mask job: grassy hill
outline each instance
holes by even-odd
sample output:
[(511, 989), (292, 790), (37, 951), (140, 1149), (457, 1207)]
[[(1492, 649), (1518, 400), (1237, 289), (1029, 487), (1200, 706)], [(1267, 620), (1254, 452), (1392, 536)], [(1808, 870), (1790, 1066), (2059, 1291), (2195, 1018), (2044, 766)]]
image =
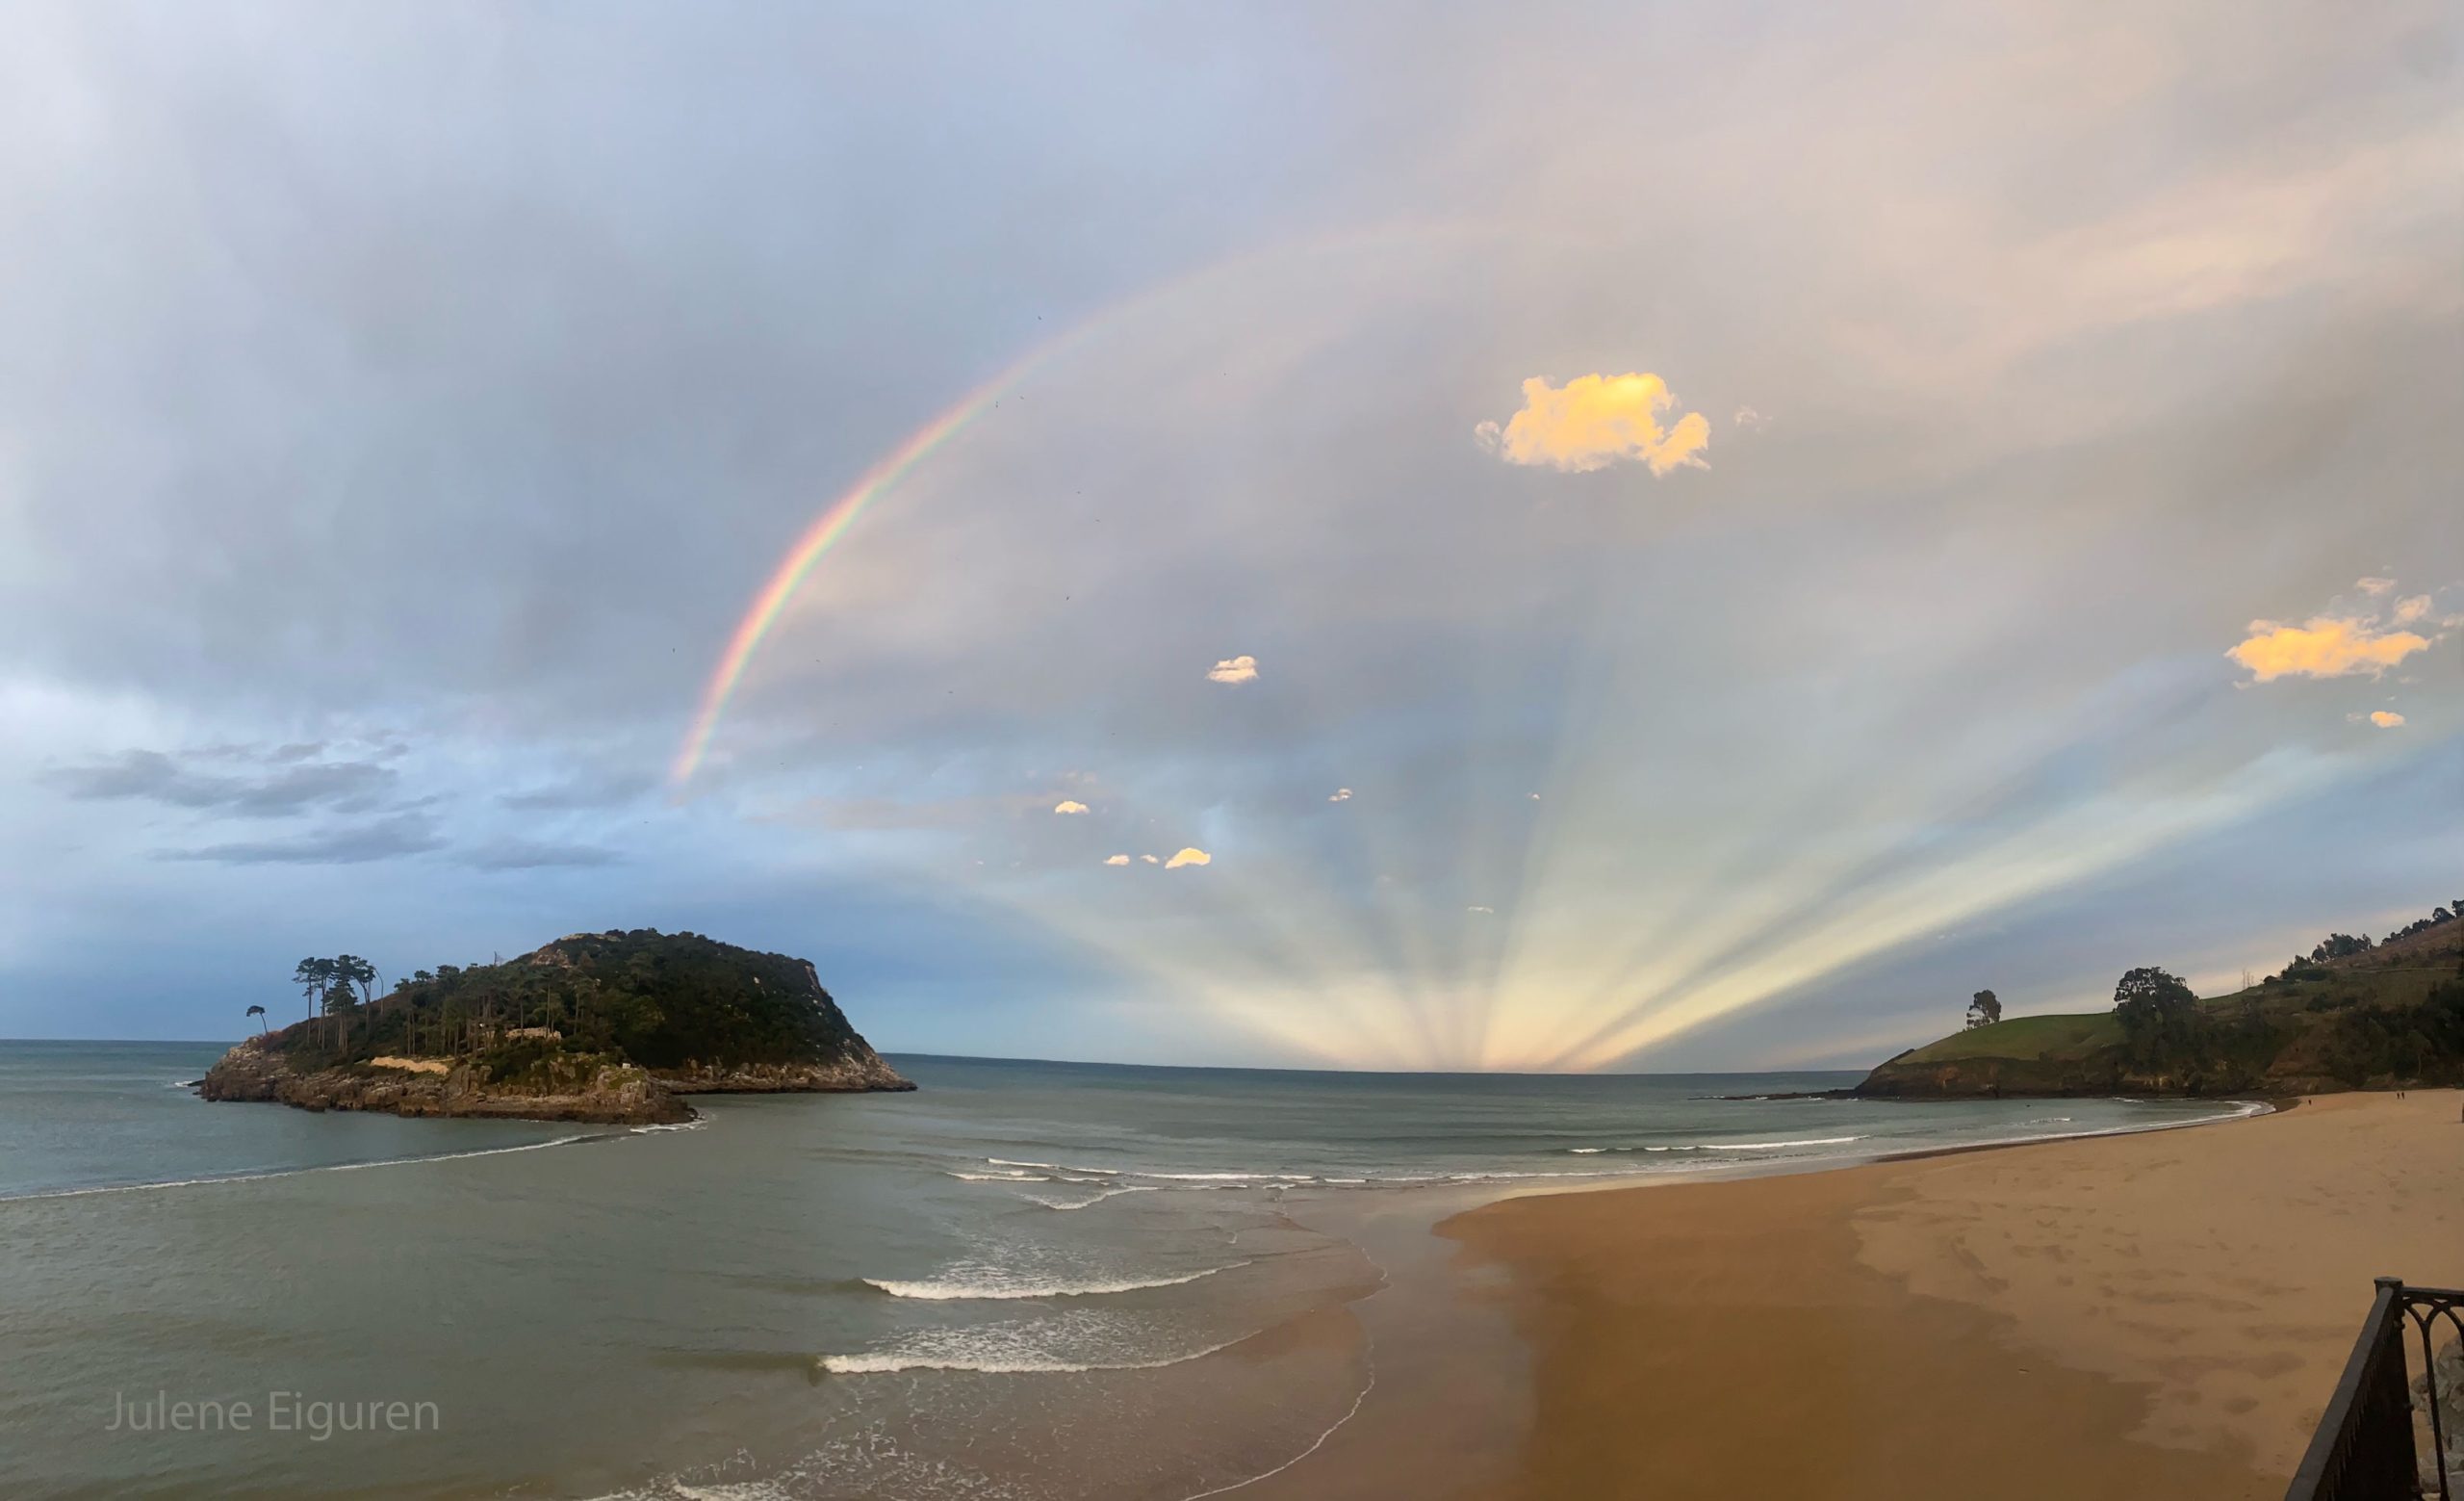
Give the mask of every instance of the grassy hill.
[(2191, 1043), (2165, 1050), (2135, 1049), (2115, 1011), (2018, 1017), (1966, 1029), (1895, 1057), (1872, 1072), (1857, 1093), (1902, 1098), (1950, 1098), (2002, 1095), (2289, 1093), (2416, 1083), (2464, 1082), (2464, 920), (2431, 918), (2374, 944), (2338, 934), (2256, 986), (2196, 1000)]

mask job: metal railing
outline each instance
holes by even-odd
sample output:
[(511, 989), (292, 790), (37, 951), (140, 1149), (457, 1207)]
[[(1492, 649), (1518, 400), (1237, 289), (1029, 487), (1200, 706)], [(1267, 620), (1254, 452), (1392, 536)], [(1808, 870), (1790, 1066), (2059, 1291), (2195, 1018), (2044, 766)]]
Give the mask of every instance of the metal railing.
[[(2370, 1315), (2286, 1496), (2289, 1501), (2464, 1501), (2464, 1291), (2405, 1286), (2399, 1279), (2380, 1278)], [(2414, 1381), (2407, 1370), (2407, 1333), (2417, 1335), (2424, 1375)]]

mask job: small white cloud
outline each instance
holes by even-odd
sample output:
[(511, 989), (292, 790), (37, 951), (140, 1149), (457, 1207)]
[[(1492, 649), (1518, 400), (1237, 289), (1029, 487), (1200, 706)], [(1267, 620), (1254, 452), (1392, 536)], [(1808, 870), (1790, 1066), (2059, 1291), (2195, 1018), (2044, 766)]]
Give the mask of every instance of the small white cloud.
[(1541, 793), (1534, 791), (1529, 794), (1529, 800), (1541, 800)]
[(1125, 867), (1131, 863), (1131, 857), (1124, 852), (1108, 856), (1103, 863), (1107, 866), (1114, 867)]
[(1467, 913), (1494, 915), (1495, 908), (1485, 905), (1471, 905), (1466, 908)]
[(1089, 806), (1079, 801), (1064, 799), (1053, 808), (1054, 815), (1085, 815), (1090, 812)]
[(2398, 601), (2394, 608), (2394, 618), (2398, 623), (2408, 624), (2420, 621), (2427, 617), (2432, 607), (2431, 597), (2426, 594), (2403, 598)]
[(2396, 587), (2396, 580), (2376, 577), (2366, 577), (2356, 581), (2355, 586), (2365, 593), (2375, 596), (2386, 594)]
[(1338, 803), (1350, 800), (1353, 794), (1349, 788), (1339, 788), (1336, 791), (1329, 795), (1327, 801)]
[(1256, 658), (1247, 654), (1219, 660), (1207, 673), (1208, 680), (1220, 684), (1235, 685), (1253, 681), (1258, 677)]
[(1740, 406), (1735, 412), (1732, 419), (1733, 425), (1742, 429), (1757, 428), (1767, 425), (1770, 419), (1751, 406)]
[(1143, 854), (1139, 857), (1141, 861), (1151, 865), (1159, 863), (1158, 857), (1151, 854)]
[(1164, 863), (1167, 869), (1178, 868), (1187, 866), (1208, 866), (1213, 858), (1207, 851), (1194, 847), (1184, 847)]

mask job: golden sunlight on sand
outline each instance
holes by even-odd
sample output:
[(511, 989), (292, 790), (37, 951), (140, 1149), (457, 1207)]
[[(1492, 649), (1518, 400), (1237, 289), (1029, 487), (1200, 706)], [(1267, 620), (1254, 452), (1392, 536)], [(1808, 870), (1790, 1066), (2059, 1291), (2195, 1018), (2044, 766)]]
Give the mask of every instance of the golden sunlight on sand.
[(1471, 1273), (1506, 1268), (1513, 1319), (1534, 1348), (1535, 1417), (1513, 1482), (1495, 1493), (1517, 1498), (1818, 1494), (1833, 1497), (2277, 1497), (2349, 1353), (2378, 1274), (2427, 1284), (2464, 1284), (2464, 1091), (2315, 1099), (2287, 1113), (2204, 1128), (2027, 1146), (1797, 1177), (1516, 1199), (1450, 1221)]

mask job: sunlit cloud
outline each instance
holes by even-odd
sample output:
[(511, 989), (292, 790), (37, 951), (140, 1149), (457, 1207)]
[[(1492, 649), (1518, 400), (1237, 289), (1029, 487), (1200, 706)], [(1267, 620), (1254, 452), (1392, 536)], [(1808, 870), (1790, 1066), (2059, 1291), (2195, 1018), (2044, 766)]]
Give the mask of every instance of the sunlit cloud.
[(2263, 683), (2286, 676), (2327, 678), (2362, 673), (2376, 676), (2430, 644), (2426, 638), (2408, 631), (2379, 631), (2372, 621), (2318, 615), (2299, 627), (2262, 620), (2251, 622), (2249, 636), (2226, 654), (2253, 673), (2254, 681)]
[(2398, 601), (2394, 609), (2394, 619), (2405, 625), (2426, 619), (2432, 608), (2432, 598), (2426, 594), (2404, 598)]
[(1353, 794), (1351, 789), (1348, 788), (1340, 788), (1327, 798), (1329, 802), (1339, 803), (1350, 800)]
[(1480, 444), (1512, 464), (1591, 472), (1628, 458), (1647, 464), (1656, 477), (1679, 467), (1708, 467), (1700, 455), (1711, 437), (1708, 420), (1698, 412), (1687, 412), (1664, 429), (1658, 418), (1674, 401), (1663, 379), (1654, 374), (1583, 375), (1557, 388), (1537, 375), (1523, 382), (1525, 404), (1502, 427), (1493, 422), (1480, 423), (1474, 431)]
[(2388, 711), (2376, 711), (2370, 713), (2367, 717), (2372, 724), (2382, 729), (2400, 727), (2407, 722), (2403, 713)]
[(1055, 815), (1085, 815), (1091, 811), (1088, 805), (1079, 801), (1065, 799), (1057, 804), (1052, 810)]
[(1116, 853), (1106, 858), (1103, 864), (1109, 867), (1125, 867), (1131, 864), (1131, 857), (1125, 853)]
[(1221, 684), (1236, 685), (1253, 681), (1258, 677), (1256, 658), (1247, 654), (1219, 660), (1206, 674), (1210, 681)]
[(2366, 577), (2356, 581), (2355, 586), (2365, 593), (2374, 596), (2383, 595), (2393, 590), (2396, 586), (2396, 580), (2377, 577)]
[(1164, 863), (1167, 869), (1183, 867), (1189, 866), (1206, 866), (1211, 864), (1212, 856), (1206, 851), (1194, 847), (1184, 847)]
[(1142, 854), (1138, 858), (1144, 863), (1152, 865), (1158, 863), (1158, 857), (1152, 854)]

